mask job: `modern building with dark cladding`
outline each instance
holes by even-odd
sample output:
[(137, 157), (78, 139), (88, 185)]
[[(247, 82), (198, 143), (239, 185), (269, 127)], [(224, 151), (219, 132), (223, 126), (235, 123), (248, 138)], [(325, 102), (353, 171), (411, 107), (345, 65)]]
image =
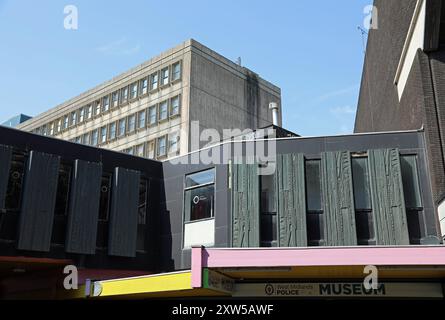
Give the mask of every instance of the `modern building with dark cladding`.
[(369, 33), (355, 125), (355, 133), (368, 132), (417, 129), (424, 128), (426, 141), (427, 160), (435, 205), (441, 223), (442, 235), (445, 235), (445, 143), (445, 101), (443, 93), (445, 86), (445, 5), (442, 0), (375, 0), (374, 21), (377, 28), (371, 29)]
[(82, 268), (155, 270), (157, 251), (157, 240), (152, 237), (156, 234), (159, 205), (162, 201), (160, 192), (162, 184), (162, 164), (157, 161), (130, 156), (122, 153), (70, 143), (57, 139), (40, 136), (0, 126), (0, 157), (1, 161), (0, 194), (0, 256), (24, 256), (38, 258), (69, 259)]
[[(0, 287), (5, 297), (35, 279), (38, 266), (74, 264), (93, 279), (105, 279), (112, 274), (117, 277), (183, 270), (191, 267), (192, 247), (201, 246), (208, 248), (311, 247), (401, 246), (405, 247), (428, 244), (441, 244), (439, 225), (431, 192), (424, 131), (391, 132), (308, 138), (294, 137), (230, 141), (162, 162), (133, 156), (24, 132), (0, 126), (0, 262)], [(237, 149), (246, 155), (248, 150), (256, 150), (254, 161), (233, 156)], [(39, 277), (47, 280), (43, 287), (54, 281), (54, 273)], [(265, 155), (260, 154), (259, 143), (268, 142)], [(24, 268), (25, 277), (18, 277), (16, 273)]]
[[(199, 243), (185, 244), (188, 230), (200, 234), (206, 239), (200, 239), (204, 245), (219, 247), (294, 247), (317, 246), (380, 245), (403, 245), (440, 242), (437, 216), (432, 199), (425, 152), (424, 133), (420, 131), (411, 131), (308, 138), (285, 138), (276, 140), (277, 163), (275, 175), (257, 175), (257, 164), (192, 164), (203, 155), (195, 153), (163, 163), (165, 205), (166, 211), (161, 214), (162, 270), (183, 269), (190, 267), (190, 247)], [(195, 221), (187, 221), (185, 213), (187, 204), (187, 176), (214, 169), (214, 212), (206, 219)], [(213, 220), (214, 242), (209, 244), (205, 229), (190, 227), (189, 225), (202, 223), (204, 228), (209, 227), (209, 220)], [(205, 155), (213, 155), (222, 162), (224, 145), (201, 151)], [(241, 231), (238, 220), (247, 223), (253, 236), (249, 237)], [(245, 151), (253, 142), (236, 142), (228, 144), (233, 153), (234, 145), (241, 143)], [(293, 222), (291, 230), (287, 227), (289, 218)], [(241, 206), (237, 201), (252, 201)], [(347, 215), (342, 211), (348, 207)], [(400, 209), (396, 215), (395, 207)]]

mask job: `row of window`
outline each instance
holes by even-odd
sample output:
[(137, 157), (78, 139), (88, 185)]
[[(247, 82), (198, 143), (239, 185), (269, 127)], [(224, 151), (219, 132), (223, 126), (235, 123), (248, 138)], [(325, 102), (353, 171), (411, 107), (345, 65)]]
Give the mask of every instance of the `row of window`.
[[(351, 160), (352, 164), (353, 186), (357, 237), (359, 245), (371, 245), (376, 244), (374, 222), (372, 211), (371, 190), (367, 157), (353, 157)], [(405, 155), (400, 157), (406, 211), (410, 240), (411, 244), (419, 244), (424, 232), (423, 220), (423, 210), (417, 166), (416, 155)], [(324, 231), (323, 196), (321, 187), (320, 160), (307, 160), (305, 164), (306, 203), (307, 213), (307, 233), (309, 246), (318, 246), (324, 244)], [(261, 224), (260, 236), (262, 246), (277, 246), (277, 215), (275, 181), (274, 175), (261, 176)]]
[[(179, 133), (175, 132), (157, 138), (142, 144), (137, 145), (129, 148), (123, 149), (122, 152), (128, 154), (151, 159), (161, 158), (167, 156), (167, 154), (179, 154)], [(86, 145), (97, 146), (107, 142), (107, 138), (110, 134), (110, 130), (115, 130), (115, 122), (109, 125), (85, 134), (74, 139), (73, 142)]]
[(126, 117), (110, 123), (92, 131), (72, 139), (69, 141), (94, 146), (102, 145), (107, 143), (134, 133), (139, 130), (154, 126), (180, 114), (180, 95), (164, 101), (158, 104), (153, 105), (148, 108), (132, 114)]
[[(357, 236), (359, 245), (376, 245), (374, 222), (372, 211), (371, 191), (367, 157), (352, 157), (352, 163), (353, 187)], [(320, 160), (306, 160), (305, 167), (307, 238), (309, 246), (317, 246), (324, 245), (324, 218), (323, 195), (321, 185), (321, 173)], [(419, 244), (425, 230), (422, 204), (416, 156), (412, 155), (405, 155), (400, 157), (408, 230), (411, 244)], [(184, 202), (184, 222), (188, 222), (211, 218), (214, 214), (214, 168), (186, 176)], [(277, 198), (276, 181), (274, 175), (263, 175), (260, 180), (261, 203), (260, 236), (261, 246), (277, 246), (278, 242), (277, 235)]]
[(170, 154), (179, 154), (179, 139), (180, 137), (178, 132), (174, 132), (167, 135), (162, 136), (142, 144), (141, 144), (122, 150), (122, 152), (128, 154), (151, 159), (155, 159), (164, 157)]
[(88, 104), (81, 108), (63, 116), (55, 121), (35, 129), (32, 133), (54, 136), (79, 124), (81, 124), (127, 103), (138, 98), (155, 91), (177, 81), (181, 80), (181, 69), (182, 67), (181, 60), (173, 64), (155, 72), (146, 77), (132, 83)]

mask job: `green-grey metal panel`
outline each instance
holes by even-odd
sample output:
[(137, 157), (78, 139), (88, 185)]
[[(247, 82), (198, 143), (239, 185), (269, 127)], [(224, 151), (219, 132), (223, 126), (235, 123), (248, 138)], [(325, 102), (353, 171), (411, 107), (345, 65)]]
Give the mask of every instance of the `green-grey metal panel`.
[(25, 250), (48, 252), (50, 249), (50, 244), (52, 233), (53, 222), (58, 180), (58, 174), (60, 159), (58, 156), (32, 151), (31, 151), (25, 174), (25, 181), (24, 185), (22, 206), (20, 214), (18, 243), (17, 245), (18, 249)]
[(350, 154), (347, 150), (337, 152), (323, 152), (321, 164), (322, 168), (322, 180), (323, 204), (325, 220), (325, 241), (327, 246), (348, 246), (357, 245), (357, 241), (352, 178), (352, 171)]
[(368, 154), (373, 214), (375, 223), (376, 245), (409, 245), (409, 238), (401, 173), (399, 153), (398, 149), (380, 149), (376, 150), (369, 150)]
[(254, 164), (232, 164), (232, 247), (259, 247), (259, 186), (258, 165)]
[(277, 188), (276, 188), (278, 203), (277, 202), (279, 227), (278, 226), (279, 236), (279, 246), (284, 247), (292, 247), (307, 246), (306, 215), (305, 184), (305, 179), (304, 158), (303, 154), (285, 154), (277, 156), (277, 165), (276, 178)]
[(115, 174), (113, 175), (112, 192), (111, 209), (110, 214), (109, 233), (108, 254), (113, 256), (134, 257), (136, 256), (137, 235), (138, 217), (139, 192), (140, 178), (140, 172), (123, 168), (115, 168)]
[(74, 174), (72, 178), (69, 207), (66, 240), (65, 248), (66, 252), (82, 254), (94, 254), (96, 247), (97, 227), (99, 210), (102, 167), (101, 163), (93, 163), (80, 160), (76, 160), (74, 164)]
[(12, 150), (9, 146), (0, 145), (0, 209), (3, 209), (5, 204), (5, 199), (8, 185), (10, 168), (11, 166)]

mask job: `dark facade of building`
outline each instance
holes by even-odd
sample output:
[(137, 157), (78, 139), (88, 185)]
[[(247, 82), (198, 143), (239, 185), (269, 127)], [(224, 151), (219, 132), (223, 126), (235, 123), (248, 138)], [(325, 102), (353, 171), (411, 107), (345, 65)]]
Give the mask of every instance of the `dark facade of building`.
[[(84, 270), (111, 270), (121, 276), (138, 270), (143, 274), (188, 269), (191, 265), (191, 248), (197, 245), (216, 248), (237, 247), (394, 246), (441, 243), (437, 217), (431, 193), (426, 156), (424, 133), (419, 131), (308, 138), (292, 137), (264, 140), (227, 142), (164, 162), (160, 162), (32, 134), (0, 126), (0, 261), (0, 283), (7, 288), (8, 280), (21, 278), (13, 271), (22, 268), (21, 257), (33, 259), (34, 264), (49, 261), (75, 265)], [(247, 158), (232, 157), (240, 149), (243, 154), (263, 141), (275, 142), (276, 156), (265, 160), (249, 162)], [(269, 166), (274, 169), (272, 174), (258, 173)]]
[(442, 234), (445, 234), (445, 213), (442, 205), (445, 194), (445, 102), (443, 94), (445, 86), (445, 4), (440, 0), (409, 0), (405, 1), (391, 0), (375, 0), (375, 29), (371, 29), (369, 33), (355, 126), (355, 133), (417, 129), (424, 128), (426, 141), (427, 159), (430, 174), (433, 197), (442, 225)]
[[(200, 244), (217, 247), (288, 247), (422, 244), (434, 240), (438, 243), (438, 223), (429, 186), (423, 132), (382, 133), (332, 137), (276, 139), (276, 163), (273, 175), (259, 175), (259, 163), (243, 164), (233, 160), (223, 163), (227, 146), (233, 153), (240, 145), (243, 155), (255, 142), (229, 142), (163, 163), (0, 127), (1, 163), (0, 198), (2, 206), (0, 222), (0, 255), (5, 256), (22, 256), (69, 259), (82, 268), (128, 269), (152, 271), (172, 271), (190, 267), (190, 247)], [(214, 161), (210, 163), (203, 160), (203, 155), (211, 155)]]
[(13, 129), (0, 126), (0, 156), (1, 162), (0, 185), (0, 255), (71, 260), (77, 266), (83, 268), (129, 269), (151, 270), (155, 268), (156, 244), (157, 240), (152, 238), (161, 201), (160, 194), (162, 182), (162, 163), (96, 148), (88, 147), (51, 138), (45, 138)]
[[(205, 154), (217, 154), (218, 163), (223, 163), (223, 145), (179, 158), (183, 164), (163, 162), (166, 210), (161, 219), (162, 231), (161, 237), (163, 270), (190, 268), (190, 250), (185, 243), (190, 225), (202, 223), (204, 228), (209, 227), (208, 220), (214, 220), (214, 243), (208, 243), (208, 238), (200, 239), (203, 245), (221, 247), (278, 247), (385, 245), (403, 245), (440, 242), (438, 222), (432, 199), (424, 146), (424, 132), (409, 132), (306, 138), (285, 138), (276, 140), (276, 172), (271, 175), (257, 175), (258, 164), (191, 164)], [(209, 184), (205, 183), (202, 192), (212, 205), (213, 211), (208, 213), (201, 221), (188, 219), (187, 209), (190, 199), (187, 179), (199, 173), (214, 172), (209, 182), (214, 191), (213, 197), (206, 194)], [(243, 150), (249, 149), (254, 142), (237, 142), (243, 145)], [(205, 235), (205, 230), (192, 228), (193, 232)], [(236, 143), (229, 145), (233, 153)]]
[[(20, 297), (24, 294), (42, 298), (39, 289), (46, 293), (62, 283), (64, 265), (76, 265), (82, 272), (83, 284), (87, 278), (93, 282), (93, 289), (80, 294), (87, 297), (143, 296), (147, 291), (156, 295), (164, 280), (147, 281), (151, 275), (181, 283), (174, 288), (182, 298), (184, 288), (201, 290), (202, 296), (209, 294), (210, 273), (222, 280), (240, 284), (248, 291), (229, 292), (239, 297), (264, 296), (271, 282), (278, 286), (282, 280), (313, 282), (314, 274), (325, 280), (334, 274), (339, 279), (362, 279), (363, 267), (371, 264), (386, 267), (379, 270), (393, 287), (400, 285), (397, 281), (420, 277), (399, 287), (397, 297), (422, 287), (421, 280), (436, 281), (434, 297), (443, 297), (443, 237), (445, 228), (445, 208), (442, 201), (445, 195), (445, 102), (442, 89), (445, 84), (445, 54), (442, 45), (445, 41), (445, 7), (440, 0), (376, 0), (374, 22), (377, 28), (370, 31), (361, 87), (354, 135), (303, 138), (276, 125), (274, 135), (255, 132), (161, 162), (21, 131), (0, 126), (0, 298)], [(144, 288), (133, 285), (146, 281)], [(122, 280), (126, 285), (113, 286)]]

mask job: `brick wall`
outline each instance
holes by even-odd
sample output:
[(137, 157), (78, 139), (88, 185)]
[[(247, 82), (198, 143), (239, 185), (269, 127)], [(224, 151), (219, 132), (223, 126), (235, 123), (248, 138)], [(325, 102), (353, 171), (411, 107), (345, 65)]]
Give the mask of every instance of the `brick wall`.
[(368, 41), (355, 125), (355, 132), (363, 132), (417, 129), (424, 128), (426, 146), (433, 198), (437, 202), (445, 196), (445, 166), (444, 162), (445, 136), (445, 49), (427, 54), (419, 49), (412, 66), (403, 94), (399, 100), (394, 80), (397, 68), (406, 36), (417, 0), (409, 0), (401, 2), (397, 0), (376, 0), (374, 4), (378, 11), (378, 29), (370, 31)]

